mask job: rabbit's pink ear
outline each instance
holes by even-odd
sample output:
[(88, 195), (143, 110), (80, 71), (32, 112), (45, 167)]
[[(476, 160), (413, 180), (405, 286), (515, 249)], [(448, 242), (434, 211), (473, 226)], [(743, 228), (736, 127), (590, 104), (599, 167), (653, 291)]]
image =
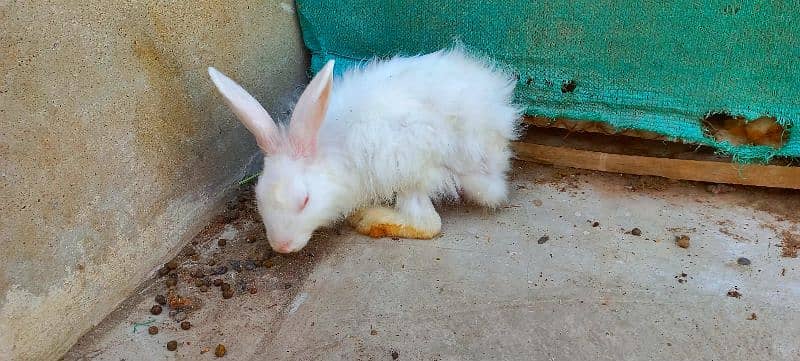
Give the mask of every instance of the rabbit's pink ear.
[(311, 81), (299, 99), (291, 117), (288, 133), (291, 142), (297, 155), (309, 157), (316, 155), (317, 140), (318, 132), (327, 111), (332, 86), (333, 76), (334, 61), (330, 60), (318, 73)]
[(255, 136), (258, 146), (266, 153), (273, 153), (278, 149), (279, 132), (277, 127), (273, 120), (267, 112), (256, 99), (235, 82), (214, 68), (209, 66), (208, 71), (210, 78), (224, 98), (226, 103), (231, 110), (245, 126)]

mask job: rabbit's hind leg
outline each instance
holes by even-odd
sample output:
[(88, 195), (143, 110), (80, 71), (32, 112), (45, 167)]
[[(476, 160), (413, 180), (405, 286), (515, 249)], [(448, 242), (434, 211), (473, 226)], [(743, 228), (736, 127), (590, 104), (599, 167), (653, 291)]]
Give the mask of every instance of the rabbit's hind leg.
[(508, 194), (508, 187), (505, 175), (499, 172), (485, 174), (480, 173), (465, 175), (460, 177), (462, 187), (467, 198), (481, 205), (493, 208), (498, 206), (507, 200)]
[(394, 208), (384, 207), (371, 207), (362, 209), (356, 212), (348, 218), (351, 225), (360, 233), (374, 238), (391, 237), (417, 239), (431, 239), (437, 236), (441, 230), (441, 218), (434, 208), (429, 197), (422, 192), (410, 194), (399, 194)]

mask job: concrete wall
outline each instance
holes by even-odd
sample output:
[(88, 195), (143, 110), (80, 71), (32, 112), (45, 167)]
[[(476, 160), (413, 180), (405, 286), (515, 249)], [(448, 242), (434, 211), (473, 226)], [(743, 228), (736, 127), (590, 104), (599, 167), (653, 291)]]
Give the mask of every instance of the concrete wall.
[(102, 319), (162, 262), (171, 257), (244, 173), (244, 169), (257, 153), (253, 139), (226, 109), (208, 79), (205, 68), (212, 64), (241, 82), (274, 113), (284, 109), (282, 99), (304, 83), (306, 61), (291, 1), (154, 1), (128, 2), (100, 0), (42, 2), (44, 1), (0, 1), (0, 121), (0, 256), (0, 359), (56, 360), (80, 335)]

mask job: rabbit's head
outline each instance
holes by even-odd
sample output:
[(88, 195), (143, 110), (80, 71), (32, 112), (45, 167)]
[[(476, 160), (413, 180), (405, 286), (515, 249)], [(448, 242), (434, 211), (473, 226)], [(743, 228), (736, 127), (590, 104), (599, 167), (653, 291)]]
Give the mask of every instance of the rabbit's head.
[(276, 252), (285, 253), (297, 251), (305, 246), (315, 229), (329, 222), (338, 216), (335, 198), (338, 192), (322, 159), (317, 153), (317, 134), (325, 116), (332, 85), (333, 61), (329, 61), (311, 81), (297, 102), (287, 127), (279, 127), (257, 100), (236, 83), (214, 68), (208, 68), (209, 75), (231, 110), (255, 137), (258, 145), (265, 154), (264, 168), (255, 188), (257, 204), (266, 229), (270, 245)]

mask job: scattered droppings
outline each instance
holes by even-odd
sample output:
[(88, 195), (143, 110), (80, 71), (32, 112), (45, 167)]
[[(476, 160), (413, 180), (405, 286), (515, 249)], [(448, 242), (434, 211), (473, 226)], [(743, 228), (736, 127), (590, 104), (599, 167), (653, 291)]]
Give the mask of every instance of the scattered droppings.
[(756, 313), (751, 313), (751, 315), (746, 319), (749, 320), (756, 320), (758, 319)]
[(229, 299), (233, 297), (234, 296), (234, 292), (233, 290), (229, 288), (222, 291), (222, 295), (223, 299)]
[(549, 236), (545, 235), (545, 236), (540, 237), (537, 242), (538, 244), (542, 244), (546, 243), (549, 239)]
[(747, 258), (743, 257), (739, 257), (737, 260), (738, 265), (747, 266), (751, 264), (751, 261)]
[(225, 346), (221, 344), (218, 344), (215, 349), (214, 353), (216, 357), (224, 357), (227, 351)]
[(640, 236), (642, 235), (642, 231), (638, 228), (634, 228), (630, 231), (630, 235), (631, 234), (635, 236)]
[(391, 354), (392, 360), (397, 360), (399, 357), (399, 353), (396, 351), (392, 351)]
[(690, 245), (690, 237), (686, 235), (679, 235), (681, 236), (676, 236), (675, 241), (677, 246), (685, 249), (689, 247)]
[(155, 305), (151, 307), (150, 312), (150, 313), (154, 315), (158, 315), (162, 313), (162, 307), (159, 305)]
[(211, 273), (214, 275), (222, 275), (228, 272), (228, 268), (225, 266), (219, 266), (218, 268), (214, 269), (215, 270)]
[(158, 271), (158, 276), (161, 277), (165, 276), (171, 271), (166, 267), (161, 267)]
[[(219, 357), (226, 355), (227, 351), (224, 346), (212, 343), (202, 344), (188, 340), (178, 341), (176, 333), (194, 331), (198, 321), (193, 312), (202, 307), (204, 302), (217, 303), (235, 303), (249, 293), (254, 300), (261, 293), (270, 293), (274, 288), (287, 289), (280, 298), (293, 297), (288, 308), (279, 312), (296, 312), (310, 296), (301, 290), (303, 269), (314, 260), (314, 255), (307, 252), (297, 259), (284, 258), (260, 246), (262, 242), (266, 245), (266, 239), (260, 222), (255, 223), (258, 219), (257, 208), (251, 196), (244, 198), (247, 213), (234, 218), (236, 227), (219, 223), (220, 217), (215, 218), (211, 225), (203, 230), (192, 243), (196, 248), (184, 247), (176, 258), (162, 264), (157, 270), (158, 275), (152, 281), (155, 287), (149, 295), (151, 302), (151, 320), (133, 331), (143, 336), (146, 328), (149, 340), (157, 348), (161, 345), (176, 353), (181, 347), (180, 353), (213, 353)], [(283, 300), (273, 300), (265, 309), (274, 309), (284, 304)], [(220, 289), (221, 298), (214, 292), (204, 295), (212, 284)], [(226, 232), (243, 232), (228, 238), (219, 232), (224, 225)], [(271, 279), (265, 283), (261, 283), (265, 276)], [(206, 328), (205, 322), (201, 322), (200, 328)], [(274, 272), (276, 268), (280, 269), (280, 274)], [(302, 269), (298, 270), (296, 265), (301, 265)]]

